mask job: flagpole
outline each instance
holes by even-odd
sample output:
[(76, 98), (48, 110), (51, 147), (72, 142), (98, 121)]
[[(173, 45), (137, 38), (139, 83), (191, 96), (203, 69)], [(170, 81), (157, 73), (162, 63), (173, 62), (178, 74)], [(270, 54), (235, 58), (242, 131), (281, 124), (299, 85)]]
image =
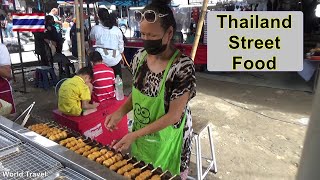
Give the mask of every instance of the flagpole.
[[(17, 31), (17, 35), (18, 41), (19, 51), (20, 63), (22, 74), (23, 81), (23, 85), (24, 91), (22, 92), (26, 93), (26, 84), (25, 80), (24, 67), (23, 63), (22, 54), (21, 44), (20, 35), (19, 31)], [(16, 12), (16, 5), (15, 0), (13, 2), (14, 11)]]

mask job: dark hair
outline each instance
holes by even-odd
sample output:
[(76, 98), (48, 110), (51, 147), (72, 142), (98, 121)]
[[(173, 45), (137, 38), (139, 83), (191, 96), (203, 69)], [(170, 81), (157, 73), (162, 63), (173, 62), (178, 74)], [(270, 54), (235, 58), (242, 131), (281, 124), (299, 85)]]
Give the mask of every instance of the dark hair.
[(176, 29), (176, 22), (172, 11), (169, 5), (171, 1), (172, 0), (153, 0), (151, 3), (144, 7), (143, 12), (147, 10), (152, 10), (156, 12), (157, 13), (164, 14), (168, 14), (168, 15), (158, 19), (160, 19), (160, 21), (161, 27), (165, 30), (167, 30), (171, 25), (173, 28), (173, 34), (175, 33)]
[(112, 21), (113, 26), (118, 26), (117, 19), (117, 15), (114, 13), (110, 13), (111, 23)]
[(112, 22), (110, 16), (110, 15), (107, 9), (103, 8), (100, 8), (98, 11), (98, 15), (103, 26), (108, 27), (110, 30), (113, 26)]
[(54, 23), (54, 20), (53, 16), (49, 15), (46, 15), (45, 18), (45, 25), (49, 25), (48, 24), (49, 21), (53, 21)]
[(89, 61), (94, 63), (98, 62), (102, 62), (103, 59), (102, 58), (101, 54), (99, 52), (95, 51), (94, 51), (90, 53), (89, 56)]
[(89, 75), (92, 80), (93, 78), (93, 72), (92, 68), (88, 67), (84, 67), (80, 69), (79, 70), (77, 73), (77, 75)]

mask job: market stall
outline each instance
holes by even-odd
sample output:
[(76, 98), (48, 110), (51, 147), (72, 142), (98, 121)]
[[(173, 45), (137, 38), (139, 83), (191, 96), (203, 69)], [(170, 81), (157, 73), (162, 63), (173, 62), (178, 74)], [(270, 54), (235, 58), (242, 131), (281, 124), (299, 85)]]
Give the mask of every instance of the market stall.
[(161, 169), (137, 160), (127, 154), (120, 153), (89, 138), (82, 136), (78, 133), (67, 128), (59, 125), (53, 122), (34, 124), (28, 127), (28, 129), (21, 126), (1, 116), (0, 117), (0, 162), (1, 168), (9, 174), (5, 179), (30, 179), (39, 178), (48, 180), (53, 179), (124, 179), (129, 177), (131, 179), (138, 178), (151, 179), (149, 178), (160, 179), (180, 179), (180, 176), (172, 176), (171, 172), (161, 170)]

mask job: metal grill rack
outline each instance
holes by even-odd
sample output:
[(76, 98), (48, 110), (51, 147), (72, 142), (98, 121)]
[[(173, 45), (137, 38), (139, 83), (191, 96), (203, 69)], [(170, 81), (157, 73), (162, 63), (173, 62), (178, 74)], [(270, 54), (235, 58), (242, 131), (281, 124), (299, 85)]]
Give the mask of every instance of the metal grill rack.
[(41, 177), (30, 177), (30, 173), (29, 175), (28, 172), (37, 173), (46, 173), (42, 178), (49, 175), (53, 173), (59, 169), (62, 168), (62, 164), (34, 147), (29, 144), (22, 144), (17, 147), (11, 148), (15, 150), (14, 151), (4, 156), (0, 157), (0, 164), (4, 170), (13, 173), (21, 173), (11, 177), (1, 177), (4, 173), (0, 174), (0, 179), (19, 179), (23, 180), (30, 179), (41, 179)]
[[(74, 137), (77, 139), (82, 139), (84, 143), (93, 147), (97, 147), (99, 148), (97, 152), (101, 150), (101, 149), (105, 149), (109, 151), (113, 151), (114, 155), (113, 156), (118, 153), (113, 149), (108, 146), (103, 145), (95, 140), (84, 136), (80, 134), (80, 133), (61, 125), (56, 123), (57, 122), (49, 122), (45, 123), (47, 125), (51, 128), (57, 128), (66, 131), (68, 135), (65, 139), (69, 138)], [(160, 168), (156, 168), (152, 166), (154, 165), (148, 164), (148, 165), (143, 162), (138, 163), (137, 159), (135, 157), (131, 157), (127, 154), (123, 154), (121, 153), (123, 157), (123, 160), (128, 160), (128, 163), (135, 164), (135, 168), (143, 168), (144, 170), (148, 170), (152, 171), (152, 175), (161, 175), (161, 179), (176, 180), (182, 179), (181, 178), (181, 177), (177, 175), (173, 176), (170, 172), (166, 171), (165, 172)], [(60, 178), (65, 179), (77, 179), (75, 180), (81, 179), (82, 175), (73, 171), (73, 170), (69, 169), (69, 171), (64, 171), (64, 169), (59, 169), (58, 171), (52, 174), (44, 180), (52, 180)], [(61, 142), (59, 141), (61, 140), (54, 141), (58, 143)], [(100, 156), (96, 158), (102, 157), (104, 155), (98, 155)], [(108, 169), (108, 166), (104, 168)], [(85, 176), (84, 179), (88, 179)], [(102, 163), (96, 163), (98, 164), (96, 165), (100, 164)], [(70, 173), (70, 172), (74, 172), (75, 173)], [(140, 173), (136, 175), (138, 176)], [(115, 164), (116, 162), (112, 163)], [(142, 170), (141, 173), (143, 172)]]
[(62, 179), (79, 180), (90, 180), (90, 179), (75, 171), (69, 168), (66, 168), (62, 169), (50, 176), (44, 179), (47, 180), (51, 180), (60, 179), (58, 178)]
[(0, 151), (4, 150), (5, 149), (9, 148), (18, 144), (22, 142), (21, 141), (8, 133), (3, 130), (0, 129)]

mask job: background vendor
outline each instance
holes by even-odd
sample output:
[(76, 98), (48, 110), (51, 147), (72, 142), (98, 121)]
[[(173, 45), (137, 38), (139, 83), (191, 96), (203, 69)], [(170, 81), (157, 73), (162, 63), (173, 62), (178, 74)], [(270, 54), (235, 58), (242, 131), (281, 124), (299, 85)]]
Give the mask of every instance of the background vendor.
[(131, 144), (132, 155), (148, 163), (152, 163), (156, 167), (161, 166), (164, 170), (168, 170), (174, 174), (180, 174), (183, 180), (187, 178), (189, 164), (190, 160), (191, 148), (192, 121), (191, 112), (187, 103), (194, 97), (196, 93), (195, 89), (196, 85), (195, 70), (193, 61), (187, 56), (182, 54), (176, 49), (172, 43), (173, 36), (176, 31), (176, 23), (172, 11), (169, 6), (170, 1), (154, 1), (148, 5), (140, 13), (136, 11), (136, 20), (140, 22), (141, 34), (144, 44), (144, 49), (139, 50), (133, 58), (132, 68), (134, 73), (133, 86), (132, 92), (125, 104), (115, 112), (106, 118), (105, 124), (108, 129), (113, 130), (122, 117), (132, 110), (134, 111), (134, 117), (133, 132), (126, 135), (112, 147), (118, 150), (127, 150)]
[[(6, 115), (10, 114), (15, 113), (15, 107), (13, 98), (12, 93), (12, 89), (10, 84), (8, 80), (10, 80), (12, 78), (11, 67), (11, 61), (9, 52), (5, 45), (0, 43), (0, 91), (0, 100), (1, 98), (0, 105), (0, 112), (4, 112), (0, 114), (2, 115)], [(5, 112), (4, 109), (7, 109), (5, 110), (10, 112)], [(7, 107), (10, 106), (12, 107)], [(2, 100), (2, 104), (1, 102)]]

